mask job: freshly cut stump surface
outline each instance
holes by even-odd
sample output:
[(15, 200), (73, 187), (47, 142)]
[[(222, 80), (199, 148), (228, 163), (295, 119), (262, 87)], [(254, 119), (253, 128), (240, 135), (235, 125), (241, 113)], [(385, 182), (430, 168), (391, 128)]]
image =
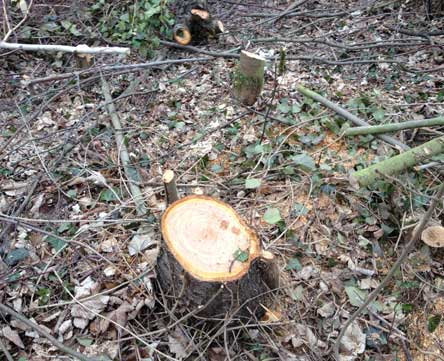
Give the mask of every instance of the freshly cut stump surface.
[(266, 299), (264, 293), (274, 286), (268, 284), (270, 269), (275, 271), (277, 267), (269, 267), (270, 262), (275, 262), (274, 255), (262, 250), (260, 242), (256, 234), (240, 217), (233, 208), (219, 200), (210, 197), (194, 195), (178, 200), (167, 209), (162, 218), (162, 233), (165, 243), (158, 262), (158, 278), (163, 291), (172, 301), (181, 304), (177, 311), (194, 312), (199, 309), (199, 316), (226, 316), (226, 314), (245, 315), (250, 311), (260, 315), (265, 309), (259, 305)]

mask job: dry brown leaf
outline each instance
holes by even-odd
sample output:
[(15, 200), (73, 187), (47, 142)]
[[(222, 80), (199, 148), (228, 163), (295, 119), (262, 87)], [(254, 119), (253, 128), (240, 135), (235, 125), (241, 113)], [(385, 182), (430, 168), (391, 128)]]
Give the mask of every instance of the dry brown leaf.
[(12, 330), (8, 325), (6, 328), (5, 326), (2, 330), (3, 337), (4, 337), (14, 344), (20, 348), (24, 349), (24, 345), (20, 337), (17, 332), (18, 331)]

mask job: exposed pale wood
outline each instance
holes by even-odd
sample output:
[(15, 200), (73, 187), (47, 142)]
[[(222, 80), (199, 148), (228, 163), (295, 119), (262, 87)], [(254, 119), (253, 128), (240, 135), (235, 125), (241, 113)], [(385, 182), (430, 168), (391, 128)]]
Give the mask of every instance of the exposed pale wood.
[(32, 44), (10, 43), (0, 41), (0, 48), (13, 50), (36, 51), (59, 52), (79, 53), (88, 54), (119, 54), (130, 55), (130, 49), (121, 47), (90, 47), (86, 45), (82, 44), (77, 46), (55, 45), (39, 44)]
[[(176, 203), (166, 211), (162, 218), (162, 233), (168, 248), (183, 268), (194, 277), (202, 281), (215, 281), (226, 282), (238, 279), (248, 271), (251, 262), (260, 255), (260, 245), (256, 234), (245, 224), (231, 207), (222, 202), (212, 198), (198, 195), (184, 198)], [(235, 254), (239, 251), (248, 253), (248, 259), (242, 262), (235, 259)]]
[(165, 189), (167, 201), (168, 205), (173, 203), (179, 199), (176, 181), (175, 173), (171, 170), (166, 170), (163, 175), (163, 177), (162, 177)]
[(208, 20), (210, 17), (210, 15), (208, 11), (207, 10), (197, 9), (192, 9), (191, 12), (191, 14), (198, 17), (203, 20)]
[(167, 209), (162, 218), (161, 230), (165, 243), (157, 264), (159, 282), (164, 292), (169, 298), (174, 299), (181, 305), (177, 307), (177, 312), (191, 312), (197, 308), (202, 307), (199, 311), (199, 316), (221, 317), (235, 311), (244, 316), (254, 313), (257, 317), (265, 312), (262, 305), (267, 303), (265, 293), (276, 286), (276, 281), (270, 286), (267, 276), (276, 257), (269, 252), (263, 251), (259, 239), (253, 229), (248, 226), (231, 206), (214, 198), (198, 195), (193, 195), (178, 200)]
[(427, 228), (422, 232), (421, 236), (421, 240), (425, 243), (431, 247), (440, 248), (440, 247), (444, 247), (444, 227), (440, 226), (432, 226)]
[(187, 25), (181, 24), (176, 24), (173, 30), (173, 37), (176, 42), (181, 45), (187, 45), (191, 43), (192, 38), (191, 33)]

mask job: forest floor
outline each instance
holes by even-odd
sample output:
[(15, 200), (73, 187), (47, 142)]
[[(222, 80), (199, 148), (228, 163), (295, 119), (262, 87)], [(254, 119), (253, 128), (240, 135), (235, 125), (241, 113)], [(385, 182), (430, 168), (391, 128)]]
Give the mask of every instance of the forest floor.
[[(401, 151), (371, 136), (346, 137), (341, 133), (347, 121), (295, 90), (298, 84), (314, 90), (372, 124), (387, 123), (435, 117), (444, 113), (444, 19), (442, 9), (426, 9), (422, 1), (302, 1), (289, 15), (273, 20), (268, 14), (281, 14), (291, 1), (209, 1), (211, 12), (224, 22), (227, 33), (195, 47), (221, 53), (240, 46), (271, 59), (278, 59), (282, 47), (286, 49), (286, 70), (279, 75), (277, 60), (268, 62), (263, 93), (255, 105), (246, 108), (233, 97), (231, 75), (238, 59), (194, 53), (161, 45), (153, 55), (158, 60), (204, 57), (208, 60), (121, 72), (101, 70), (104, 65), (140, 63), (148, 61), (135, 52), (127, 59), (113, 55), (96, 56), (94, 72), (43, 82), (35, 79), (76, 70), (76, 61), (70, 54), (32, 53), (4, 51), (0, 53), (0, 239), (3, 253), (0, 268), (0, 301), (39, 325), (64, 344), (88, 356), (106, 353), (114, 360), (333, 360), (332, 348), (343, 323), (381, 281), (410, 239), (413, 227), (424, 214), (438, 185), (442, 182), (442, 155), (401, 174), (358, 191), (349, 184), (350, 173)], [(166, 206), (161, 174), (168, 168), (176, 171), (180, 196), (196, 193), (217, 197), (234, 207), (257, 231), (266, 249), (277, 255), (283, 286), (273, 294), (274, 319), (233, 326), (220, 321), (207, 326), (187, 321), (180, 323), (157, 301), (155, 263), (160, 239), (159, 220)], [(444, 251), (418, 243), (389, 285), (346, 334), (341, 349), (341, 360), (444, 360), (444, 280)], [(74, 2), (71, 6), (55, 1), (50, 4), (34, 4), (33, 14), (25, 24), (31, 32), (69, 21), (70, 37), (62, 32), (28, 39), (45, 43), (75, 44), (87, 42), (92, 25), (81, 17), (89, 2)], [(7, 349), (15, 360), (62, 360), (68, 356), (21, 320), (2, 314), (0, 355)], [(150, 214), (146, 217), (137, 216), (103, 97), (100, 76), (107, 78), (125, 133), (125, 140)], [(444, 134), (440, 127), (402, 131), (391, 135), (411, 148)], [(141, 224), (150, 226), (143, 245), (134, 235)], [(442, 201), (432, 217), (441, 225), (444, 221)]]

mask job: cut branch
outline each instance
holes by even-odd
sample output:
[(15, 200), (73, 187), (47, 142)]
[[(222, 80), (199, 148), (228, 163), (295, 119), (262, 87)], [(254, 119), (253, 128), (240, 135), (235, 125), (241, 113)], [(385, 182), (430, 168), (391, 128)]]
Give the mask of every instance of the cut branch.
[(107, 105), (107, 109), (111, 119), (111, 123), (114, 129), (115, 137), (121, 161), (123, 165), (127, 179), (128, 179), (130, 191), (136, 206), (137, 214), (140, 216), (146, 215), (147, 211), (144, 202), (142, 193), (134, 178), (134, 174), (138, 175), (137, 169), (133, 166), (131, 164), (128, 151), (125, 143), (122, 126), (110, 93), (109, 85), (103, 77), (102, 79), (102, 91)]
[[(315, 92), (304, 87), (300, 85), (297, 86), (297, 90), (304, 95), (310, 98), (319, 102), (325, 106), (335, 111), (339, 115), (348, 120), (354, 124), (361, 126), (369, 126), (369, 124), (336, 104), (332, 102)], [(402, 143), (391, 137), (384, 135), (378, 135), (377, 137), (401, 150), (405, 150), (410, 149), (408, 146)]]
[(425, 127), (444, 125), (444, 117), (437, 117), (435, 118), (418, 120), (408, 121), (400, 123), (384, 124), (385, 125), (367, 126), (355, 127), (347, 129), (344, 134), (348, 136), (378, 134), (398, 131), (407, 129), (411, 129)]
[(166, 170), (163, 175), (162, 179), (163, 179), (166, 194), (167, 204), (169, 205), (173, 203), (179, 199), (177, 187), (176, 182), (176, 178), (175, 173), (171, 170)]
[(57, 52), (63, 52), (85, 54), (119, 54), (130, 55), (130, 49), (121, 47), (90, 47), (84, 44), (76, 46), (56, 45), (29, 44), (12, 43), (1, 41), (0, 44), (0, 48), (12, 50), (36, 51)]
[(372, 184), (378, 180), (391, 175), (397, 174), (411, 167), (440, 153), (444, 152), (444, 137), (440, 137), (432, 140), (398, 155), (388, 159), (356, 172), (351, 175), (350, 180), (351, 184), (356, 187), (365, 187)]
[[(193, 46), (191, 46), (181, 45), (178, 40), (178, 44), (172, 42), (160, 40), (160, 44), (179, 49), (185, 50), (191, 52), (199, 53), (215, 57), (232, 58), (239, 58), (240, 56), (239, 54), (230, 52), (217, 52), (203, 49)], [(239, 49), (235, 49), (236, 51)]]
[(265, 59), (255, 54), (245, 51), (241, 51), (240, 60), (239, 64), (235, 70), (234, 79), (234, 92), (236, 96), (242, 104), (250, 106), (254, 104), (262, 91), (264, 80)]
[(88, 75), (92, 73), (107, 72), (134, 71), (151, 68), (166, 65), (181, 64), (191, 62), (205, 62), (212, 59), (200, 57), (202, 58), (192, 58), (176, 59), (157, 61), (152, 62), (131, 64), (125, 65), (114, 65), (91, 68), (85, 70), (74, 72), (70, 72), (61, 74), (57, 74), (46, 77), (38, 78), (23, 82), (27, 86), (38, 83), (61, 80), (73, 77), (82, 77)]

